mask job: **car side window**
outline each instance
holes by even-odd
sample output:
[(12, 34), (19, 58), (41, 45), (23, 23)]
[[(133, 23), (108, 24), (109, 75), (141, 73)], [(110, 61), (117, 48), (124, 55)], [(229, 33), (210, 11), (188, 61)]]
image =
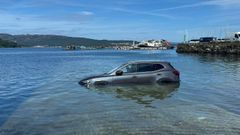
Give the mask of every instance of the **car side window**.
[(132, 73), (137, 72), (137, 65), (135, 64), (130, 64), (126, 66), (121, 69), (123, 72), (124, 73)]
[(138, 72), (146, 72), (159, 70), (164, 68), (165, 67), (160, 64), (149, 64), (145, 63), (143, 64), (138, 64)]
[(138, 64), (138, 72), (143, 72), (154, 71), (153, 66), (152, 64)]
[(154, 71), (159, 70), (164, 68), (164, 66), (160, 64), (153, 64)]

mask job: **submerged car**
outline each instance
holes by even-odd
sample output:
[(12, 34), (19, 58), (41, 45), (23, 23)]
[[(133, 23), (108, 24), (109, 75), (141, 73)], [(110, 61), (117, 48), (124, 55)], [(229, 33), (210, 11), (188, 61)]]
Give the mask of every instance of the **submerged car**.
[(132, 61), (134, 62), (129, 62), (122, 65), (114, 69), (107, 73), (101, 75), (89, 77), (84, 79), (79, 82), (79, 84), (84, 85), (99, 85), (118, 84), (127, 84), (131, 83), (138, 84), (157, 83), (168, 82), (179, 82), (180, 78), (180, 74), (179, 71), (174, 68), (169, 62), (155, 61)]

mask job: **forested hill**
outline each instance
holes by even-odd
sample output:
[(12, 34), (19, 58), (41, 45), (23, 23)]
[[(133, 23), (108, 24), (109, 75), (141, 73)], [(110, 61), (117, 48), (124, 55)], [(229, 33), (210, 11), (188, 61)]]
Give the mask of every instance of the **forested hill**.
[(6, 40), (14, 42), (24, 47), (35, 46), (41, 45), (42, 46), (62, 46), (64, 47), (70, 45), (82, 46), (93, 47), (105, 47), (115, 45), (128, 45), (132, 44), (133, 41), (121, 40), (98, 40), (80, 37), (72, 37), (56, 35), (16, 35), (4, 34), (0, 34), (0, 38), (4, 40)]
[(0, 48), (10, 48), (21, 47), (16, 43), (11, 41), (3, 40), (0, 38)]

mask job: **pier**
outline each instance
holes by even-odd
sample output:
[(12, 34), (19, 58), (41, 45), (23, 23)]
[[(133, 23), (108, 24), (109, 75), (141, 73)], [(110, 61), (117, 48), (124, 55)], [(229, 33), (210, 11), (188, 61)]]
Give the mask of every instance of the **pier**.
[(240, 55), (240, 41), (236, 41), (232, 42), (218, 42), (200, 43), (194, 44), (188, 43), (184, 43), (178, 44), (177, 49), (177, 53), (201, 53), (218, 54), (229, 54)]

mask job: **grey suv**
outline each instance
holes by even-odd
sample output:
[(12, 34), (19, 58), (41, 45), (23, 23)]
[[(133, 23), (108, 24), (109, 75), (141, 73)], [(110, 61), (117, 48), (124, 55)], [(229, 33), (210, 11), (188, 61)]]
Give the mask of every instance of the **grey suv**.
[(153, 61), (133, 61), (122, 65), (114, 69), (107, 73), (98, 76), (94, 76), (86, 78), (80, 81), (79, 84), (84, 85), (98, 85), (117, 84), (127, 84), (131, 83), (140, 84), (154, 83), (169, 82), (179, 82), (180, 74), (169, 62)]

